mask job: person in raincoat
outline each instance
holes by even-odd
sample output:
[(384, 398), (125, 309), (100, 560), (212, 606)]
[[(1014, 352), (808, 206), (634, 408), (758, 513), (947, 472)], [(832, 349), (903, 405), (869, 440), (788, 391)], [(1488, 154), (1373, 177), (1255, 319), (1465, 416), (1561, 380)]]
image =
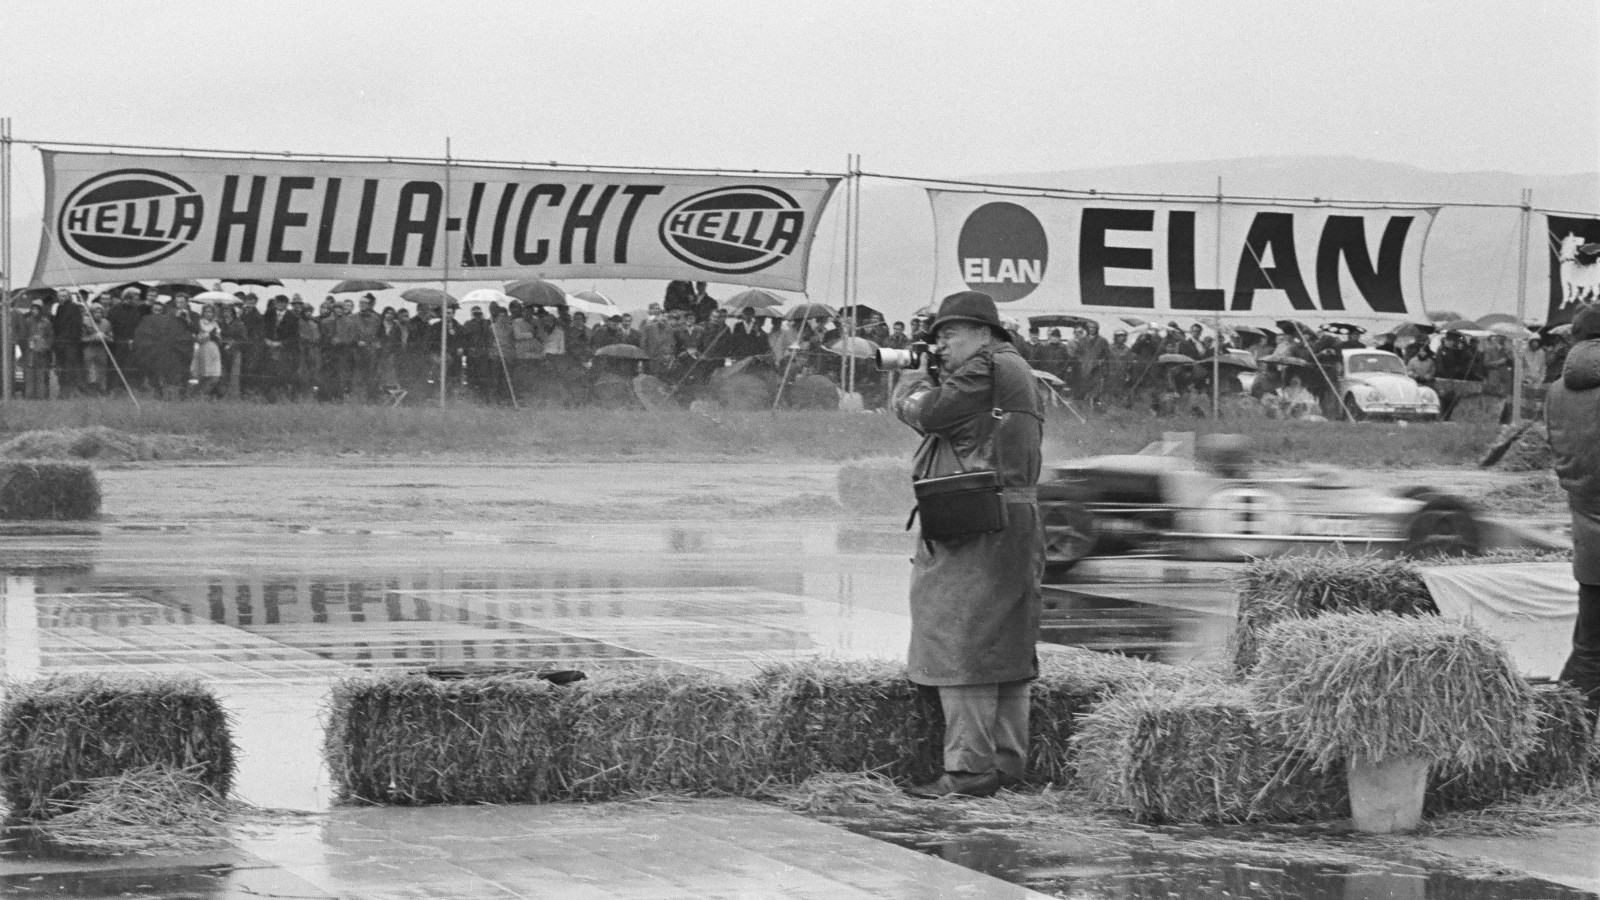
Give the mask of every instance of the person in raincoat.
[(940, 476), (975, 469), (995, 469), (999, 475), (1008, 523), (1003, 530), (940, 542), (918, 541), (909, 593), (912, 628), (907, 667), (913, 682), (938, 688), (945, 719), (944, 773), (938, 780), (909, 789), (916, 796), (933, 798), (951, 795), (986, 796), (1022, 780), (1027, 753), (1029, 682), (1039, 675), (1036, 651), (1041, 610), (1040, 582), (1044, 561), (1044, 541), (1035, 492), (1041, 466), (1042, 410), (1029, 365), (1016, 350), (990, 296), (969, 290), (945, 298), (931, 327), (944, 373), (936, 384), (924, 369), (903, 380), (893, 394), (896, 416), (925, 436), (914, 463), (914, 477)]
[(1584, 695), (1592, 722), (1600, 715), (1600, 306), (1588, 306), (1575, 315), (1570, 333), (1574, 344), (1565, 361), (1562, 379), (1550, 385), (1545, 412), (1550, 446), (1553, 452), (1555, 471), (1568, 498), (1572, 524), (1574, 580), (1578, 583), (1578, 605), (1571, 652), (1559, 676)]

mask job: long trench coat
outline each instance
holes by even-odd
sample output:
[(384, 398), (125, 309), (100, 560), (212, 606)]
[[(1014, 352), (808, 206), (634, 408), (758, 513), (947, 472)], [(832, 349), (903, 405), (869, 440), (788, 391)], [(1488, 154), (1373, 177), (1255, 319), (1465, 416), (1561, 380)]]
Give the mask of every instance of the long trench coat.
[(1560, 483), (1568, 495), (1572, 521), (1574, 579), (1581, 584), (1600, 584), (1600, 340), (1585, 340), (1573, 347), (1566, 359), (1563, 377), (1550, 385), (1546, 403), (1546, 415), (1549, 438)]
[(1041, 609), (1040, 583), (1044, 562), (1044, 540), (1035, 493), (1041, 465), (1042, 411), (1030, 367), (1014, 347), (1007, 342), (979, 352), (933, 386), (915, 377), (897, 387), (895, 409), (901, 420), (926, 436), (915, 461), (914, 478), (950, 474), (967, 469), (997, 469), (1007, 502), (1008, 525), (1003, 531), (945, 542), (919, 541), (913, 564), (910, 598), (912, 630), (908, 659), (911, 680), (931, 686), (998, 683), (1038, 677), (1036, 649)]

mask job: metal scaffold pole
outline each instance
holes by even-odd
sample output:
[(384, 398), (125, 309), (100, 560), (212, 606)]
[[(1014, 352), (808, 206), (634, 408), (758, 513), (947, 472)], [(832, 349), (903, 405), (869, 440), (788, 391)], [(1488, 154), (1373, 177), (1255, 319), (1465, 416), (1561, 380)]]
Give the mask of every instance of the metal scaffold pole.
[[(1526, 327), (1527, 270), (1529, 259), (1529, 243), (1531, 231), (1532, 207), (1532, 189), (1523, 189), (1521, 197), (1521, 221), (1519, 246), (1516, 309), (1517, 323)], [(1523, 346), (1513, 346), (1512, 424), (1520, 422), (1523, 417), (1523, 385), (1525, 361), (1524, 357), (1526, 341), (1524, 339)]]
[[(450, 259), (450, 230), (447, 226), (443, 229), (442, 284), (440, 303), (440, 339), (439, 374), (440, 388), (439, 401), (442, 409), (447, 405), (449, 327), (453, 320), (449, 299)], [(444, 210), (443, 223), (447, 225), (450, 214), (452, 180), (451, 163), (451, 140), (448, 136), (445, 140), (445, 163)]]
[(11, 164), (12, 156), (12, 127), (10, 118), (0, 119), (0, 296), (5, 303), (0, 315), (0, 347), (4, 347), (4, 359), (0, 366), (0, 400), (7, 401), (12, 400), (15, 360), (14, 337), (12, 333), (12, 218), (11, 214), (12, 200)]

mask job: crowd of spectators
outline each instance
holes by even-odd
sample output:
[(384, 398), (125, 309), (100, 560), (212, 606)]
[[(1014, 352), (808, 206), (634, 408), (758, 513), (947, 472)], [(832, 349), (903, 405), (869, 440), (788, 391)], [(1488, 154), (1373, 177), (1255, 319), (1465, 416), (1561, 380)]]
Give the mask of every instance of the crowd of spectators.
[[(295, 294), (238, 292), (231, 302), (196, 304), (183, 289), (159, 296), (137, 285), (95, 296), (86, 291), (35, 292), (11, 313), (23, 396), (33, 399), (116, 393), (128, 388), (170, 398), (255, 398), (270, 402), (309, 399), (376, 403), (437, 397), (440, 371), (451, 391), (488, 403), (580, 405), (604, 399), (605, 388), (647, 373), (680, 400), (705, 395), (718, 370), (748, 361), (740, 370), (763, 373), (765, 389), (793, 388), (794, 402), (837, 403), (836, 386), (847, 380), (869, 409), (883, 405), (893, 377), (862, 357), (846, 364), (837, 350), (848, 323), (834, 314), (795, 319), (769, 308), (726, 309), (698, 283), (671, 282), (662, 298), (638, 318), (624, 312), (590, 321), (585, 313), (513, 301), (442, 311), (436, 306), (378, 309), (374, 295), (327, 297), (315, 306)], [(1358, 329), (1334, 327), (1289, 334), (1251, 328), (1225, 329), (1219, 338), (1198, 324), (1117, 328), (1106, 338), (1095, 321), (1081, 318), (1064, 327), (1014, 328), (1014, 343), (1035, 369), (1046, 374), (1059, 397), (1084, 407), (1121, 406), (1169, 414), (1207, 411), (1213, 391), (1211, 357), (1249, 355), (1256, 375), (1241, 381), (1239, 367), (1224, 366), (1218, 393), (1283, 410), (1328, 411), (1346, 349), (1363, 346)], [(1398, 354), (1419, 384), (1481, 383), (1484, 393), (1509, 394), (1515, 352), (1524, 352), (1526, 378), (1535, 383), (1559, 376), (1566, 343), (1560, 335), (1543, 335), (1519, 350), (1507, 338), (1448, 331), (1379, 338), (1375, 346)], [(855, 322), (854, 334), (881, 347), (904, 348), (914, 340), (919, 321), (890, 323), (866, 310)], [(616, 344), (638, 349), (636, 353), (595, 353)]]

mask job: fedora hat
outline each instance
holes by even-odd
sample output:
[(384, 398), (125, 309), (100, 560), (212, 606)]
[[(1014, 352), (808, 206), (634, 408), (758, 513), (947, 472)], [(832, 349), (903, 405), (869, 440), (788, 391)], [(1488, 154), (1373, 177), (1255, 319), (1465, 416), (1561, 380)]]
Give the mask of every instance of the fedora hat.
[(936, 333), (941, 326), (951, 321), (966, 321), (988, 326), (997, 337), (1008, 342), (1012, 342), (1012, 335), (1000, 319), (993, 299), (989, 295), (974, 291), (963, 291), (947, 296), (942, 300), (935, 319), (928, 327), (928, 333)]

